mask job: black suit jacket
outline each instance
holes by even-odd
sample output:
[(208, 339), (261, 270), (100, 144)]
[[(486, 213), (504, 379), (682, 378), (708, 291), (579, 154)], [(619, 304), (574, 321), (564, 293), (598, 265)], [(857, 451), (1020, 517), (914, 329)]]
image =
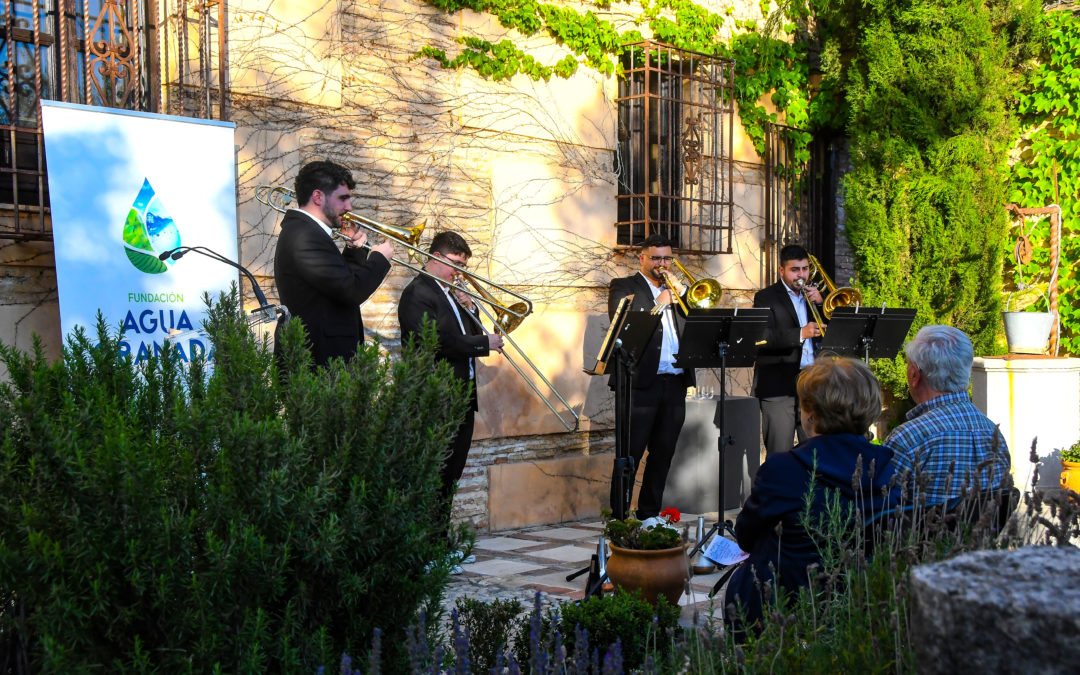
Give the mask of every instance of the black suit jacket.
[[(475, 315), (458, 306), (465, 332), (463, 333), (448, 297), (435, 280), (423, 275), (418, 275), (409, 283), (400, 296), (398, 312), (402, 343), (406, 343), (411, 338), (419, 339), (425, 317), (435, 322), (438, 335), (436, 358), (449, 362), (457, 379), (469, 381), (469, 358), (488, 356), (489, 352), (488, 337), (478, 324)], [(473, 409), (477, 410), (477, 400), (474, 387), (473, 396)]]
[(275, 279), (280, 299), (292, 316), (300, 319), (307, 330), (310, 348), (316, 365), (325, 365), (330, 358), (339, 356), (349, 360), (364, 340), (364, 333), (360, 305), (376, 290), (390, 270), (390, 263), (380, 254), (369, 254), (365, 249), (348, 247), (341, 253), (329, 235), (308, 215), (297, 210), (289, 210), (283, 219), (275, 256)]
[(801, 329), (795, 309), (782, 282), (778, 281), (755, 294), (753, 307), (772, 309), (768, 327), (765, 334), (766, 344), (759, 349), (755, 364), (753, 392), (756, 397), (796, 396), (796, 382), (800, 368), (802, 348)]
[[(641, 273), (636, 273), (630, 276), (612, 279), (609, 285), (608, 308), (609, 319), (613, 317), (615, 311), (620, 301), (628, 295), (633, 294), (634, 298), (631, 304), (631, 311), (651, 311), (655, 304), (649, 283)], [(652, 387), (656, 380), (663, 338), (663, 325), (660, 321), (637, 365), (632, 387), (640, 389)], [(695, 386), (694, 369), (683, 369), (684, 386)], [(677, 329), (681, 333), (685, 318), (677, 307), (674, 312)], [(609, 385), (614, 387), (614, 370), (609, 380)]]

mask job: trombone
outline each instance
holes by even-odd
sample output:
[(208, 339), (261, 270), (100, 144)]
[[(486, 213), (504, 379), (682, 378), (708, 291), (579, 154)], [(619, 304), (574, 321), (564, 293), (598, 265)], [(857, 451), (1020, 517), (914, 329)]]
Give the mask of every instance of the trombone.
[[(810, 271), (809, 278), (815, 281), (819, 277), (828, 291), (822, 305), (822, 309), (825, 319), (831, 318), (836, 309), (853, 305), (859, 306), (862, 302), (861, 292), (852, 287), (836, 287), (833, 281), (825, 271), (815, 256), (809, 254)], [(813, 303), (807, 297), (806, 283), (800, 279), (798, 285), (811, 310), (814, 320), (818, 325), (821, 335), (825, 336), (825, 326), (821, 316)]]
[[(533, 310), (532, 302), (526, 297), (483, 277), (469, 273), (466, 269), (440, 257), (439, 262), (455, 270), (455, 276), (471, 285), (474, 290), (469, 290), (464, 283), (453, 283), (454, 288), (479, 301), (476, 306), (491, 320), (496, 331), (503, 335), (505, 341), (514, 347), (528, 365), (569, 411), (574, 420), (572, 425), (559, 413), (522, 369), (504, 350), (503, 355), (515, 370), (559, 420), (568, 432), (579, 429), (580, 416), (509, 335)], [(386, 225), (349, 211), (341, 217), (343, 222), (373, 231), (409, 249), (408, 259), (412, 259), (415, 254), (430, 258), (434, 255), (417, 247), (424, 224), (408, 228)], [(294, 190), (280, 186), (261, 185), (255, 188), (256, 200), (279, 212), (285, 212), (287, 204), (295, 199)], [(419, 266), (394, 257), (393, 261), (417, 273), (443, 284), (441, 279)], [(482, 284), (486, 284), (514, 297), (518, 302), (508, 305), (499, 302)], [(472, 312), (466, 312), (486, 334), (488, 330)], [(336, 230), (335, 234), (342, 238), (349, 239)], [(484, 302), (491, 307), (491, 312), (484, 306)]]
[[(508, 331), (518, 326), (533, 310), (532, 302), (526, 297), (485, 278), (472, 275), (467, 270), (441, 258), (440, 262), (466, 277), (477, 291), (471, 291), (467, 288), (458, 288), (474, 299), (491, 304), (499, 318), (500, 325), (509, 326)], [(417, 246), (426, 223), (408, 227), (387, 225), (350, 211), (342, 215), (342, 222), (357, 227), (362, 227), (388, 238), (408, 249), (407, 260), (394, 257), (390, 260), (419, 274), (438, 280), (421, 266), (411, 263), (421, 256), (429, 258), (433, 255)], [(286, 205), (295, 200), (294, 190), (281, 186), (260, 185), (255, 188), (255, 197), (261, 203), (275, 210), (283, 213), (287, 210)], [(481, 282), (513, 297), (518, 301), (508, 306), (500, 303), (480, 286)], [(333, 230), (334, 235), (347, 242), (353, 241), (338, 230)]]
[[(559, 420), (567, 431), (574, 431), (579, 428), (580, 417), (570, 404), (530, 359), (526, 353), (509, 335), (510, 331), (519, 324), (520, 320), (514, 320), (508, 313), (500, 313), (501, 305), (485, 291), (470, 274), (463, 272), (456, 275), (456, 282), (452, 286), (459, 291), (467, 292), (463, 282), (467, 281), (480, 293), (488, 297), (485, 301), (495, 310), (494, 314), (480, 303), (476, 303), (477, 308), (492, 322), (495, 331), (503, 336), (504, 340), (515, 349), (528, 366), (554, 394), (570, 413), (573, 418), (573, 424), (568, 423), (561, 413), (557, 410), (517, 363), (503, 350), (503, 356), (506, 360)], [(477, 316), (463, 307), (465, 314), (472, 318), (484, 334), (490, 333)], [(440, 259), (441, 263), (446, 264), (446, 260)]]
[[(686, 293), (686, 301), (678, 294), (670, 277), (670, 271), (665, 269), (662, 274), (665, 284), (685, 315), (689, 313), (689, 309), (710, 309), (715, 308), (719, 305), (723, 290), (721, 285), (717, 280), (709, 278), (698, 279), (691, 275), (677, 258), (672, 258), (672, 262), (689, 283)], [(653, 313), (657, 313), (662, 310), (662, 305), (653, 308)]]

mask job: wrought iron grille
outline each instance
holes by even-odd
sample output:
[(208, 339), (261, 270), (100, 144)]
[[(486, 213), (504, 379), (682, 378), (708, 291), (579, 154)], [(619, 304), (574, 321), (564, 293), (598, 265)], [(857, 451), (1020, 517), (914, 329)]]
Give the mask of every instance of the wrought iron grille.
[[(40, 115), (40, 100), (55, 100), (126, 109), (226, 119), (224, 54), (226, 36), (217, 27), (225, 25), (225, 0), (194, 3), (181, 0), (100, 0), (3, 0), (0, 21), (0, 238), (22, 240), (51, 239), (47, 175)], [(214, 112), (209, 92), (214, 86), (220, 96)], [(190, 43), (197, 44), (198, 57), (191, 56)], [(216, 36), (217, 51), (210, 49)]]
[(734, 112), (733, 95), (734, 61), (647, 41), (627, 46), (622, 63), (625, 72), (619, 83), (616, 164), (618, 178), (616, 246), (633, 247), (652, 234), (663, 234), (673, 241), (673, 248), (685, 253), (732, 253), (733, 207), (732, 145)]
[(835, 277), (836, 219), (836, 199), (839, 173), (836, 165), (836, 149), (834, 140), (817, 136), (807, 143), (802, 157), (797, 157), (795, 135), (804, 135), (808, 132), (780, 124), (768, 124), (765, 135), (765, 243), (764, 250), (765, 280), (767, 284), (777, 281), (780, 248), (788, 244), (801, 244), (817, 257), (826, 272)]

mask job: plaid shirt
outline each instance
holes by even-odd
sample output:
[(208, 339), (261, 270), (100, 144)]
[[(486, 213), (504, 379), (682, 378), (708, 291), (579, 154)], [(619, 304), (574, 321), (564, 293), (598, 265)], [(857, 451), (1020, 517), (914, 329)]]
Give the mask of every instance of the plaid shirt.
[(980, 491), (1000, 487), (1011, 466), (1010, 454), (1004, 438), (996, 426), (971, 403), (966, 392), (944, 394), (924, 402), (907, 413), (907, 421), (895, 429), (884, 443), (894, 451), (893, 461), (898, 475), (906, 475), (913, 492), (911, 496), (913, 504), (918, 496), (914, 492), (915, 486), (925, 480), (925, 505), (941, 503), (966, 491)]

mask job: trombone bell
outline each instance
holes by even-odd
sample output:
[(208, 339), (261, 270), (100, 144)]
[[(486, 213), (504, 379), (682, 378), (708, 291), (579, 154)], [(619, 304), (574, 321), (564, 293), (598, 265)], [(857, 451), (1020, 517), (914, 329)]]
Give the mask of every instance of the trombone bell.
[(673, 263), (688, 281), (690, 285), (687, 291), (687, 303), (690, 308), (699, 309), (710, 309), (718, 307), (720, 302), (723, 291), (722, 287), (717, 280), (709, 278), (697, 279), (687, 271), (677, 259), (673, 259)]
[(509, 333), (521, 324), (525, 316), (531, 311), (526, 302), (511, 304), (508, 308), (504, 309), (496, 304), (494, 307), (496, 319), (499, 325), (505, 333)]
[(692, 308), (703, 309), (710, 309), (718, 306), (722, 295), (722, 286), (714, 279), (703, 279), (693, 283), (688, 290), (688, 303)]
[(829, 319), (837, 308), (862, 304), (862, 293), (853, 287), (843, 287), (837, 288), (832, 280), (825, 271), (815, 256), (809, 255), (809, 262), (811, 267), (810, 278), (820, 277), (822, 282), (829, 292), (824, 299), (822, 307), (825, 318)]
[(851, 287), (841, 287), (830, 293), (825, 299), (823, 305), (823, 312), (826, 318), (831, 318), (834, 312), (838, 308), (862, 304), (862, 299), (861, 292)]

